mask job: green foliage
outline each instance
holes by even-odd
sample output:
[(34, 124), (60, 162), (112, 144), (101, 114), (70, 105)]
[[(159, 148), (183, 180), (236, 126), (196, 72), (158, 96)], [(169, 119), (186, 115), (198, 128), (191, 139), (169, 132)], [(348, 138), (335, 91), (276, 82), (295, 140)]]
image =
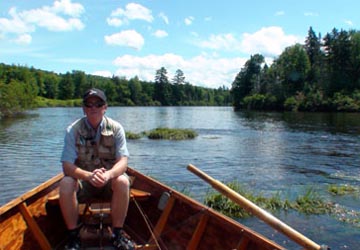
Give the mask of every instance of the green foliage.
[[(240, 109), (254, 109), (259, 110), (276, 109), (296, 111), (339, 111), (350, 112), (359, 111), (359, 100), (351, 94), (359, 91), (360, 87), (360, 31), (347, 31), (334, 29), (321, 40), (310, 26), (310, 28), (304, 45), (296, 44), (285, 49), (270, 67), (260, 64), (255, 64), (262, 55), (251, 56), (240, 71), (232, 84), (231, 93), (235, 110)], [(270, 107), (263, 97), (267, 94), (276, 97), (276, 104)]]
[(27, 109), (34, 107), (34, 101), (36, 97), (37, 93), (37, 89), (33, 78), (26, 79), (26, 82), (21, 82), (20, 80), (13, 78), (15, 79), (9, 79), (9, 82), (7, 83), (0, 79), (0, 118), (3, 117), (13, 116)]
[(243, 100), (243, 106), (246, 107), (247, 107), (247, 109), (259, 110), (263, 110), (272, 109), (277, 105), (277, 102), (276, 97), (269, 94), (264, 95), (262, 94), (252, 94), (254, 95), (246, 96)]
[(146, 133), (149, 139), (159, 139), (178, 140), (191, 139), (195, 138), (198, 134), (194, 131), (190, 129), (179, 129), (161, 128), (156, 128), (156, 129), (149, 131), (151, 132)]
[(57, 100), (55, 100), (42, 97), (37, 97), (35, 101), (36, 105), (36, 107), (81, 107), (82, 105), (82, 99), (61, 100), (55, 99)]
[(243, 102), (242, 104), (242, 99), (251, 94), (252, 90), (258, 85), (260, 84), (261, 78), (261, 74), (262, 64), (264, 64), (264, 58), (262, 55), (256, 54), (249, 59), (245, 64), (245, 65), (238, 74), (232, 84), (233, 105), (235, 109), (239, 109), (244, 107)]
[(126, 131), (126, 139), (134, 140), (142, 138), (144, 135), (144, 133), (134, 133), (130, 131)]
[(149, 131), (145, 131), (138, 133), (134, 133), (130, 131), (127, 131), (126, 134), (127, 139), (131, 139), (134, 140), (139, 139), (145, 136), (149, 138), (150, 139), (156, 139), (177, 140), (182, 140), (193, 139), (199, 135), (193, 130), (189, 129), (181, 129), (161, 128), (157, 128)]
[[(360, 227), (360, 212), (352, 210), (348, 210), (341, 206), (324, 200), (315, 192), (313, 188), (309, 188), (304, 195), (300, 195), (293, 201), (286, 199), (281, 199), (279, 193), (273, 195), (269, 197), (266, 197), (262, 195), (256, 195), (243, 187), (238, 182), (234, 181), (227, 184), (227, 186), (248, 200), (267, 211), (272, 212), (283, 210), (285, 211), (292, 210), (308, 215), (313, 214), (315, 215), (326, 214), (330, 215), (341, 221)], [(225, 196), (218, 193), (213, 192), (207, 194), (205, 198), (204, 203), (208, 206), (230, 217), (237, 218), (245, 218), (253, 216), (251, 213), (242, 208)], [(348, 186), (340, 186), (329, 185), (329, 191), (333, 194), (347, 194), (357, 192), (360, 190), (356, 187)]]
[(285, 100), (284, 105), (285, 110), (290, 111), (298, 111), (299, 103), (295, 97), (294, 96), (290, 96), (292, 97), (289, 97)]
[(308, 189), (305, 195), (298, 196), (296, 200), (291, 206), (291, 207), (299, 212), (301, 212), (307, 214), (322, 214), (331, 213), (332, 207), (333, 209), (333, 204), (331, 203), (326, 202), (320, 198), (320, 197), (312, 188)]
[(345, 195), (350, 194), (359, 193), (360, 189), (356, 187), (351, 185), (337, 185), (333, 184), (328, 186), (328, 192), (334, 195)]
[[(20, 66), (0, 64), (0, 117), (14, 115), (27, 109), (35, 107), (74, 106), (80, 106), (77, 100), (81, 100), (82, 96), (86, 89), (93, 87), (103, 89), (107, 96), (109, 105), (130, 106), (150, 106), (173, 105), (183, 105), (188, 106), (192, 105), (227, 106), (231, 104), (231, 97), (228, 89), (224, 87), (215, 89), (193, 86), (189, 83), (185, 82), (185, 78), (184, 74), (181, 70), (177, 70), (172, 85), (166, 77), (167, 72), (164, 66), (156, 72), (155, 84), (152, 82), (140, 81), (137, 76), (129, 80), (115, 76), (111, 78), (91, 75), (87, 75), (83, 72), (74, 70), (65, 74), (58, 74), (41, 70)], [(35, 100), (37, 96), (41, 98)]]
[[(350, 112), (359, 111), (360, 109), (360, 103), (358, 99), (354, 99), (350, 96), (345, 95), (341, 93), (337, 92), (338, 93), (335, 93), (333, 98), (332, 99), (332, 104), (334, 108), (338, 111), (352, 111)], [(356, 95), (355, 95), (356, 97), (358, 96)]]

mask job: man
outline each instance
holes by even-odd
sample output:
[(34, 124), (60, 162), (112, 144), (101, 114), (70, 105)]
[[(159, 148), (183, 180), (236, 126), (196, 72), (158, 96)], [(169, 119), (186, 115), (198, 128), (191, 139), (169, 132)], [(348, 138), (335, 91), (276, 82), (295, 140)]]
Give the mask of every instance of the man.
[(87, 90), (83, 97), (83, 110), (85, 117), (79, 119), (69, 126), (66, 132), (61, 160), (64, 174), (65, 175), (60, 184), (60, 205), (65, 222), (69, 232), (69, 241), (66, 247), (69, 250), (75, 250), (80, 249), (80, 239), (79, 234), (80, 228), (78, 224), (78, 202), (83, 202), (91, 198), (111, 199), (111, 210), (113, 233), (113, 242), (115, 249), (134, 249), (134, 244), (124, 236), (123, 227), (129, 203), (129, 193), (130, 183), (128, 177), (125, 172), (127, 167), (129, 153), (127, 148), (125, 134), (124, 130), (121, 124), (105, 116), (107, 106), (106, 97), (103, 91), (95, 88)]

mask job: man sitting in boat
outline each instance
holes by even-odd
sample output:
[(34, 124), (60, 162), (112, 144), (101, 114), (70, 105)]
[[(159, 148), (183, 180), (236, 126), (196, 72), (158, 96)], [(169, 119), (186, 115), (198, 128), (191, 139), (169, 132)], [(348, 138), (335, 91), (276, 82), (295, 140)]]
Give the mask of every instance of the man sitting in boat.
[(90, 199), (107, 199), (111, 200), (111, 205), (113, 236), (113, 242), (115, 249), (134, 249), (134, 244), (125, 237), (123, 227), (129, 204), (129, 190), (130, 184), (129, 179), (125, 172), (127, 167), (129, 153), (127, 147), (124, 129), (121, 124), (104, 115), (107, 109), (107, 101), (104, 92), (94, 88), (87, 91), (83, 97), (83, 111), (86, 116), (77, 120), (67, 128), (64, 140), (64, 146), (61, 159), (64, 175), (65, 175), (60, 184), (60, 206), (67, 227), (69, 232), (69, 241), (65, 249), (72, 250), (80, 249), (80, 239), (79, 235), (80, 227), (78, 224), (78, 202), (84, 202)]

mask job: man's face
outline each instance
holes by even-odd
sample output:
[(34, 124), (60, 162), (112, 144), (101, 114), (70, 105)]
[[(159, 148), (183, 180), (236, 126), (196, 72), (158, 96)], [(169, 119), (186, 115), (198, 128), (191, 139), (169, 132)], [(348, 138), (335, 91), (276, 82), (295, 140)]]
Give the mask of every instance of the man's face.
[(106, 111), (107, 107), (106, 103), (99, 98), (94, 96), (89, 98), (84, 102), (83, 107), (84, 112), (86, 115), (90, 123), (97, 126), (98, 124), (101, 120)]

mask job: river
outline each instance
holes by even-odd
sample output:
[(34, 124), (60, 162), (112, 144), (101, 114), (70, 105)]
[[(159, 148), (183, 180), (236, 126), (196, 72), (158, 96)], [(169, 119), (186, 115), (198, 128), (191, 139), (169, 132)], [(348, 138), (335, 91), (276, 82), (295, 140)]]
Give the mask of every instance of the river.
[[(201, 201), (205, 195), (211, 188), (197, 177), (186, 170), (187, 164), (192, 163), (213, 177), (225, 182), (237, 181), (255, 193), (266, 195), (279, 194), (291, 199), (311, 188), (315, 189), (324, 199), (338, 204), (348, 210), (360, 212), (360, 202), (359, 193), (341, 196), (333, 196), (327, 192), (329, 184), (360, 186), (360, 113), (296, 113), (234, 112), (231, 107), (109, 107), (106, 114), (121, 122), (126, 130), (137, 133), (159, 127), (180, 128), (189, 128), (197, 131), (198, 137), (192, 140), (177, 141), (140, 139), (128, 141), (128, 147), (131, 155), (129, 165)], [(23, 118), (0, 120), (0, 195), (0, 206), (53, 176), (61, 171), (60, 157), (65, 127), (83, 114), (81, 108), (43, 108), (29, 112)], [(360, 249), (360, 236), (359, 223), (355, 225), (343, 222), (329, 215), (304, 215), (293, 212), (277, 214), (283, 221), (319, 244), (325, 244), (334, 249)], [(257, 219), (247, 219), (240, 222), (258, 231), (291, 249), (301, 249)]]

